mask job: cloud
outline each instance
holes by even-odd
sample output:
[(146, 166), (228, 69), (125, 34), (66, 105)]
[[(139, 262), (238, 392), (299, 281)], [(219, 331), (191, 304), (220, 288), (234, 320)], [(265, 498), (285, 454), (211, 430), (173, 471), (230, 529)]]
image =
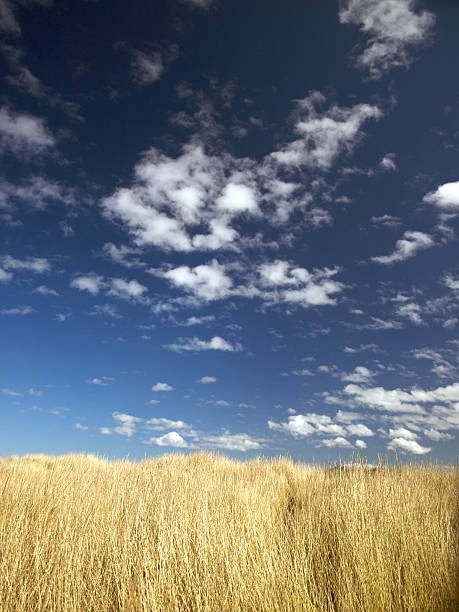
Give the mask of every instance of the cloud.
[(389, 432), (389, 436), (392, 438), (396, 438), (400, 437), (404, 438), (408, 440), (416, 440), (419, 436), (415, 433), (402, 427), (395, 429), (390, 429)]
[(116, 306), (111, 304), (104, 304), (102, 305), (97, 305), (93, 306), (91, 310), (87, 314), (90, 316), (94, 316), (98, 315), (107, 316), (111, 318), (118, 319), (122, 318), (118, 311)]
[(93, 385), (100, 386), (107, 386), (113, 384), (114, 380), (112, 377), (101, 376), (100, 378), (96, 377), (92, 379), (87, 380), (86, 382)]
[(142, 421), (142, 419), (134, 416), (117, 412), (113, 412), (112, 416), (115, 421), (119, 423), (119, 425), (113, 429), (114, 432), (124, 436), (130, 437), (134, 434), (136, 430), (136, 426), (135, 424)]
[(196, 325), (200, 325), (212, 322), (216, 319), (214, 315), (199, 316), (201, 317), (192, 316), (188, 317), (185, 321), (180, 322), (176, 322), (176, 325), (186, 327), (188, 327)]
[(190, 6), (195, 7), (201, 9), (206, 9), (210, 7), (214, 2), (214, 0), (180, 0), (181, 2)]
[(434, 441), (437, 442), (442, 440), (453, 439), (454, 437), (453, 435), (443, 432), (439, 432), (439, 431), (433, 428), (431, 428), (423, 431), (424, 435)]
[(145, 426), (149, 429), (161, 431), (169, 429), (192, 430), (192, 426), (180, 420), (176, 421), (166, 418), (160, 417), (162, 418), (152, 418), (145, 422)]
[(411, 439), (406, 439), (401, 437), (397, 437), (392, 440), (387, 446), (388, 449), (395, 451), (398, 449), (409, 452), (409, 453), (421, 455), (429, 453), (433, 449), (430, 447), (423, 447), (417, 442)]
[(361, 130), (362, 125), (369, 119), (378, 119), (382, 117), (382, 112), (378, 107), (365, 104), (358, 104), (350, 108), (333, 105), (327, 110), (321, 110), (326, 100), (321, 92), (313, 91), (308, 97), (297, 101), (295, 131), (300, 137), (290, 142), (281, 149), (272, 153), (271, 156), (274, 161), (284, 167), (293, 167), (304, 166), (312, 170), (328, 171), (339, 156), (343, 153), (351, 151), (362, 137)]
[(43, 392), (35, 389), (34, 388), (30, 388), (29, 391), (29, 395), (33, 397), (39, 397), (43, 395)]
[(328, 434), (340, 436), (345, 436), (347, 433), (344, 427), (338, 424), (334, 423), (332, 418), (328, 415), (312, 413), (305, 414), (297, 414), (289, 416), (288, 421), (283, 423), (278, 423), (268, 420), (268, 427), (273, 430), (288, 433), (294, 437), (305, 437), (314, 434)]
[(398, 316), (405, 317), (409, 319), (413, 324), (418, 325), (422, 325), (424, 322), (421, 316), (422, 309), (418, 304), (414, 303), (406, 303), (398, 306), (396, 310)]
[(355, 441), (355, 446), (359, 448), (363, 449), (367, 448), (367, 445), (365, 441), (359, 439)]
[(255, 439), (249, 435), (244, 433), (236, 434), (231, 434), (228, 432), (218, 436), (207, 436), (203, 438), (203, 441), (206, 446), (228, 450), (245, 452), (251, 450), (255, 450), (263, 448), (263, 446), (260, 440)]
[(0, 269), (0, 282), (9, 282), (13, 277), (12, 273), (8, 272), (1, 268)]
[(152, 391), (156, 392), (165, 391), (172, 391), (173, 389), (173, 387), (167, 383), (162, 382), (158, 382), (152, 387)]
[(321, 441), (321, 445), (331, 448), (337, 448), (335, 447), (346, 448), (352, 448), (353, 446), (350, 442), (343, 437), (339, 436), (333, 439), (325, 439)]
[(242, 351), (242, 346), (238, 343), (233, 345), (219, 336), (214, 336), (211, 340), (207, 341), (194, 337), (187, 339), (179, 338), (179, 342), (167, 345), (163, 347), (176, 352), (189, 351), (195, 351), (197, 352), (207, 350), (218, 350), (228, 352)]
[(142, 298), (144, 293), (147, 291), (147, 287), (141, 284), (136, 280), (127, 281), (121, 278), (112, 278), (110, 282), (111, 286), (107, 294), (127, 301), (131, 300), (135, 301)]
[(0, 30), (11, 36), (21, 36), (21, 29), (19, 24), (15, 15), (15, 9), (19, 6), (39, 5), (44, 7), (49, 6), (53, 3), (53, 0), (0, 0)]
[(370, 381), (376, 374), (364, 366), (357, 366), (354, 371), (355, 372), (349, 373), (342, 373), (341, 378), (342, 382), (343, 381), (358, 383), (365, 383)]
[(201, 384), (208, 384), (215, 383), (217, 379), (215, 377), (211, 376), (202, 376), (197, 382)]
[(78, 276), (73, 279), (70, 284), (70, 287), (75, 288), (81, 291), (87, 291), (93, 295), (97, 295), (104, 286), (103, 277), (94, 273), (89, 273), (91, 274)]
[(75, 429), (83, 431), (88, 430), (88, 426), (83, 425), (79, 423), (76, 423), (74, 426)]
[(28, 271), (39, 274), (44, 274), (51, 271), (51, 265), (47, 259), (45, 258), (28, 257), (22, 260), (17, 259), (7, 255), (2, 255), (0, 259), (2, 266), (5, 270), (12, 270), (16, 272)]
[(372, 257), (371, 260), (381, 264), (386, 265), (405, 260), (415, 256), (418, 251), (433, 247), (435, 244), (431, 236), (422, 232), (416, 231), (407, 231), (403, 233), (403, 238), (397, 241), (393, 252), (389, 255)]
[(3, 179), (0, 179), (0, 199), (1, 207), (12, 213), (16, 211), (20, 204), (26, 212), (44, 210), (49, 206), (50, 202), (58, 202), (70, 207), (77, 204), (76, 191), (74, 188), (67, 188), (60, 183), (42, 176), (33, 176), (21, 182), (14, 184)]
[[(135, 257), (137, 255), (141, 253), (140, 249), (131, 248), (123, 245), (119, 247), (112, 243), (107, 243), (103, 246), (102, 251), (103, 255), (110, 259), (114, 263), (121, 265), (127, 268), (139, 267), (143, 267), (145, 264)], [(130, 256), (134, 256), (132, 260)]]
[(37, 293), (44, 296), (53, 296), (58, 297), (60, 294), (55, 290), (50, 288), (45, 285), (39, 285), (34, 291), (34, 293)]
[(369, 428), (363, 424), (351, 424), (347, 426), (348, 434), (364, 437), (374, 436), (375, 435), (373, 431)]
[(378, 217), (374, 216), (370, 219), (373, 223), (382, 225), (386, 227), (390, 227), (391, 228), (400, 226), (402, 223), (401, 219), (392, 215), (386, 214)]
[(193, 268), (184, 265), (164, 271), (151, 269), (150, 272), (156, 275), (166, 279), (174, 286), (183, 290), (197, 298), (200, 301), (206, 302), (224, 298), (231, 295), (232, 280), (225, 274), (225, 266), (220, 264), (215, 259), (209, 264), (203, 265), (199, 265)]
[(0, 314), (3, 315), (16, 315), (25, 316), (35, 312), (34, 309), (29, 306), (18, 306), (20, 307), (15, 307), (7, 309), (0, 309)]
[(50, 148), (55, 146), (56, 142), (50, 131), (46, 128), (44, 120), (35, 116), (26, 114), (19, 114), (11, 112), (5, 107), (0, 107), (0, 153), (10, 152), (16, 155), (38, 155)]
[(392, 68), (399, 66), (408, 67), (411, 62), (410, 49), (426, 42), (435, 22), (435, 17), (433, 13), (427, 11), (415, 12), (416, 2), (411, 0), (340, 0), (339, 19), (341, 23), (358, 25), (363, 33), (370, 37), (361, 55), (357, 55), (356, 62), (357, 67), (366, 70), (372, 79), (377, 79)]
[(424, 196), (423, 201), (427, 202), (432, 204), (441, 210), (448, 211), (459, 211), (459, 181), (446, 183), (439, 186), (436, 191), (428, 193)]
[(384, 156), (383, 157), (379, 163), (379, 166), (382, 170), (387, 171), (394, 171), (398, 168), (397, 167), (394, 160), (395, 156), (395, 154), (393, 153), (389, 153)]
[(165, 68), (162, 56), (159, 52), (153, 52), (148, 54), (138, 50), (133, 50), (132, 68), (132, 72), (135, 83), (147, 85), (160, 80)]
[(14, 390), (3, 388), (2, 390), (3, 394), (14, 397), (18, 397), (23, 396), (23, 393), (17, 392)]
[(174, 431), (173, 431), (157, 438), (153, 437), (149, 438), (149, 443), (167, 447), (186, 448), (189, 446), (188, 444), (180, 434)]

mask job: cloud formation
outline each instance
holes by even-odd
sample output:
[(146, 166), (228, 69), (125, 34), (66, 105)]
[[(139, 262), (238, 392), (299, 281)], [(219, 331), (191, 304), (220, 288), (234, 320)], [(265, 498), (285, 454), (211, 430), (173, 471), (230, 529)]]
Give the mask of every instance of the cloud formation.
[(387, 265), (405, 260), (415, 256), (420, 251), (434, 246), (434, 241), (430, 235), (419, 231), (405, 231), (402, 239), (397, 240), (394, 250), (391, 254), (383, 256), (375, 256), (371, 258), (374, 261), (381, 264)]

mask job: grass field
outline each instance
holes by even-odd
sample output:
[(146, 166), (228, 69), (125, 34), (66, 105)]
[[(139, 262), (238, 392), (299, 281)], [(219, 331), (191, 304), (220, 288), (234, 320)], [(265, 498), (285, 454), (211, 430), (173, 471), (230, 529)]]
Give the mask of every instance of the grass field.
[(58, 457), (30, 456), (0, 460), (0, 610), (5, 611), (167, 611), (325, 611), (455, 611), (459, 608), (456, 581), (458, 546), (458, 470), (416, 466), (381, 467), (372, 473), (361, 469), (343, 471), (292, 463), (287, 459), (238, 462), (202, 452), (191, 456), (170, 455), (134, 463), (126, 461), (111, 462), (91, 456), (71, 455)]

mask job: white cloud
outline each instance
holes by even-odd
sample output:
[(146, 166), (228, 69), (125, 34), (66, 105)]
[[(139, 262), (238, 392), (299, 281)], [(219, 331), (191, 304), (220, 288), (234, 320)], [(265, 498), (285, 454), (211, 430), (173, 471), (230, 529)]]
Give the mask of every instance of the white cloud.
[(219, 264), (217, 260), (213, 260), (210, 264), (203, 265), (199, 265), (193, 268), (184, 265), (164, 271), (158, 270), (150, 270), (150, 272), (168, 280), (176, 287), (190, 293), (201, 301), (205, 302), (224, 298), (231, 295), (232, 280), (225, 274), (225, 266)]
[(196, 325), (200, 325), (204, 324), (209, 323), (215, 320), (215, 316), (212, 315), (199, 316), (201, 317), (192, 316), (188, 317), (185, 321), (175, 323), (179, 326), (188, 327)]
[(359, 439), (355, 441), (355, 446), (359, 448), (363, 449), (367, 448), (367, 443), (364, 441)]
[(325, 439), (321, 441), (321, 445), (331, 448), (339, 447), (344, 448), (352, 448), (353, 446), (350, 442), (343, 437), (339, 436), (333, 439)]
[(147, 287), (141, 284), (136, 280), (127, 281), (121, 278), (112, 278), (110, 281), (110, 289), (107, 294), (125, 300), (138, 300), (142, 298), (144, 293), (147, 291)]
[(403, 66), (407, 67), (411, 62), (409, 49), (423, 43), (427, 40), (435, 22), (435, 15), (427, 11), (415, 12), (416, 4), (415, 0), (340, 0), (339, 18), (341, 23), (358, 25), (363, 33), (369, 36), (367, 45), (356, 61), (358, 67), (367, 70), (371, 78), (378, 79), (387, 71), (394, 67)]
[(382, 113), (378, 107), (365, 104), (358, 104), (350, 108), (341, 107), (334, 105), (326, 111), (318, 110), (323, 107), (326, 99), (320, 92), (314, 91), (307, 98), (297, 101), (297, 105), (295, 130), (299, 138), (289, 143), (280, 150), (271, 154), (273, 160), (280, 165), (290, 167), (306, 166), (311, 169), (329, 170), (335, 161), (342, 153), (351, 151), (361, 138), (361, 127), (368, 119), (381, 119)]
[(308, 436), (314, 434), (328, 434), (340, 436), (347, 435), (344, 427), (338, 424), (334, 423), (332, 418), (327, 415), (313, 413), (309, 413), (305, 415), (301, 414), (296, 414), (289, 417), (287, 423), (276, 423), (272, 421), (268, 421), (268, 425), (270, 429), (288, 433), (295, 437), (304, 436)]
[(424, 435), (434, 441), (437, 442), (442, 440), (453, 439), (454, 437), (453, 435), (443, 432), (439, 432), (439, 431), (433, 428), (428, 429), (424, 430)]
[(39, 397), (43, 395), (43, 392), (35, 389), (33, 388), (29, 388), (29, 395), (35, 397)]
[(101, 434), (106, 435), (113, 435), (113, 430), (107, 427), (101, 427), (99, 431), (100, 431)]
[(34, 291), (34, 292), (44, 296), (54, 296), (56, 297), (60, 295), (56, 290), (50, 288), (45, 285), (39, 285)]
[(88, 430), (88, 426), (83, 425), (79, 423), (76, 423), (74, 427), (75, 429), (83, 431)]
[(192, 426), (180, 420), (175, 421), (167, 418), (162, 417), (160, 418), (152, 418), (145, 422), (145, 426), (149, 429), (152, 429), (157, 431), (161, 431), (169, 429), (192, 430)]
[(409, 452), (413, 454), (423, 455), (431, 451), (433, 449), (429, 447), (423, 447), (417, 442), (415, 440), (402, 438), (403, 437), (397, 437), (392, 440), (387, 446), (388, 449), (395, 451), (398, 449)]
[(383, 157), (379, 163), (379, 165), (383, 171), (394, 171), (398, 168), (397, 167), (394, 160), (396, 154), (392, 153), (388, 153)]
[(21, 36), (21, 29), (14, 12), (17, 6), (26, 5), (24, 6), (34, 5), (34, 4), (46, 7), (52, 4), (54, 0), (0, 0), (0, 30), (11, 36)]
[(109, 304), (105, 304), (101, 305), (97, 305), (93, 306), (91, 311), (87, 313), (91, 316), (101, 315), (116, 319), (120, 319), (121, 315), (119, 314), (117, 309), (115, 305)]
[(207, 445), (212, 447), (224, 449), (244, 452), (263, 448), (261, 441), (255, 439), (249, 435), (244, 433), (236, 434), (231, 434), (228, 432), (218, 436), (207, 436), (203, 438), (203, 442)]
[(9, 151), (17, 155), (23, 154), (30, 155), (34, 154), (37, 155), (56, 145), (56, 141), (45, 125), (44, 120), (32, 115), (18, 114), (9, 111), (5, 106), (0, 109), (0, 152), (4, 152)]
[(399, 316), (408, 318), (413, 324), (418, 325), (422, 325), (424, 322), (421, 315), (422, 309), (418, 304), (414, 303), (406, 303), (397, 307), (396, 311)]
[(370, 381), (376, 374), (364, 366), (357, 366), (354, 371), (355, 372), (349, 373), (343, 373), (341, 376), (341, 380), (349, 382), (360, 383), (365, 383)]
[(401, 437), (406, 439), (409, 440), (414, 440), (418, 438), (419, 436), (415, 433), (405, 428), (401, 427), (400, 427), (396, 429), (390, 429), (389, 432), (389, 436), (392, 438), (397, 438)]
[(100, 291), (105, 285), (103, 281), (103, 276), (98, 275), (94, 273), (89, 273), (91, 274), (78, 276), (71, 281), (70, 286), (77, 289), (81, 291), (87, 291), (93, 295), (97, 295)]
[(8, 272), (1, 268), (0, 269), (0, 282), (6, 282), (10, 281), (13, 277), (12, 273)]
[(433, 204), (441, 210), (450, 211), (459, 211), (459, 181), (446, 183), (439, 186), (436, 191), (428, 193), (424, 196), (423, 201)]
[(181, 435), (174, 431), (173, 431), (157, 438), (153, 437), (149, 439), (149, 443), (155, 444), (159, 446), (185, 448), (189, 446), (188, 444)]
[(138, 50), (133, 50), (132, 69), (133, 76), (135, 81), (140, 84), (150, 84), (159, 80), (164, 72), (164, 64), (162, 56), (159, 52), (153, 52), (148, 54)]
[(100, 378), (96, 377), (92, 379), (88, 379), (86, 382), (93, 385), (100, 386), (107, 386), (113, 384), (114, 380), (112, 377), (101, 376)]
[(17, 259), (7, 255), (2, 255), (0, 259), (2, 266), (5, 270), (22, 271), (28, 271), (39, 274), (45, 274), (51, 270), (51, 265), (47, 259), (45, 258), (28, 257), (22, 260)]
[(363, 424), (351, 424), (347, 426), (347, 429), (349, 433), (349, 434), (363, 437), (367, 437), (375, 435), (373, 431), (369, 428)]
[(34, 309), (29, 306), (18, 306), (20, 307), (15, 307), (7, 309), (1, 309), (0, 312), (1, 315), (13, 315), (25, 316), (35, 312)]
[(358, 420), (362, 418), (361, 414), (357, 413), (358, 412), (346, 411), (338, 410), (336, 415), (335, 418), (336, 420), (345, 423), (351, 423), (356, 420)]
[(201, 384), (206, 384), (215, 383), (217, 379), (215, 377), (211, 376), (202, 376), (197, 382)]
[(14, 390), (5, 388), (2, 389), (3, 394), (14, 397), (18, 397), (23, 396), (23, 394)]
[(30, 177), (19, 183), (14, 184), (3, 179), (0, 179), (0, 195), (2, 207), (6, 208), (10, 211), (14, 211), (18, 208), (17, 203), (20, 203), (26, 211), (38, 211), (45, 210), (48, 206), (50, 202), (59, 202), (69, 207), (74, 206), (77, 202), (75, 189), (65, 187), (60, 183), (38, 175)]
[(115, 421), (120, 424), (114, 428), (114, 432), (124, 436), (131, 437), (135, 433), (136, 429), (136, 423), (141, 422), (143, 419), (134, 416), (117, 412), (113, 412), (112, 416)]
[(373, 223), (382, 225), (386, 227), (396, 227), (401, 226), (402, 222), (400, 218), (389, 214), (385, 214), (381, 216), (374, 216), (370, 219)]
[(186, 339), (179, 338), (179, 342), (163, 346), (176, 352), (189, 351), (220, 350), (220, 351), (231, 352), (242, 351), (242, 346), (238, 343), (233, 345), (219, 336), (214, 336), (211, 340), (207, 341), (194, 337)]
[(140, 249), (131, 248), (123, 245), (119, 247), (112, 243), (106, 243), (102, 249), (102, 253), (112, 261), (127, 268), (140, 267), (146, 265), (134, 256), (141, 254)]
[(430, 235), (417, 231), (407, 231), (403, 233), (403, 238), (397, 241), (394, 250), (390, 255), (382, 256), (377, 256), (370, 258), (375, 262), (386, 265), (405, 260), (412, 257), (421, 250), (433, 247), (435, 243)]
[(152, 387), (152, 391), (156, 392), (165, 391), (172, 391), (173, 389), (173, 387), (167, 383), (162, 382), (158, 382)]

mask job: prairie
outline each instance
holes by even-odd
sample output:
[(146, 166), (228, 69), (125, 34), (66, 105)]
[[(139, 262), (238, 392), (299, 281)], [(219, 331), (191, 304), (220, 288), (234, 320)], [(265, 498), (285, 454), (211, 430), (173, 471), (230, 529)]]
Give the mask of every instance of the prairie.
[(138, 462), (112, 461), (85, 455), (11, 457), (0, 461), (0, 610), (5, 611), (196, 611), (432, 611), (446, 612), (459, 609), (456, 578), (458, 549), (458, 469), (416, 465), (381, 465), (372, 473), (364, 469), (330, 470), (320, 466), (297, 464), (285, 458), (239, 462), (217, 455), (199, 453), (186, 456), (173, 454)]

